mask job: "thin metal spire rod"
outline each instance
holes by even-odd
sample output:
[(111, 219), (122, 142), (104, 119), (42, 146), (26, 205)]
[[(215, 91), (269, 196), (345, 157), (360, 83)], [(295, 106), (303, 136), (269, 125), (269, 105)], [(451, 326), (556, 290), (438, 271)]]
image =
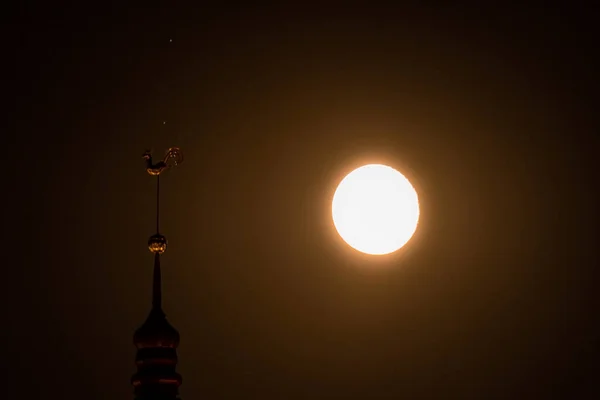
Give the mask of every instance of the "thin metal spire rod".
[(160, 175), (157, 175), (157, 191), (156, 210), (156, 232), (160, 234), (159, 228), (160, 208)]

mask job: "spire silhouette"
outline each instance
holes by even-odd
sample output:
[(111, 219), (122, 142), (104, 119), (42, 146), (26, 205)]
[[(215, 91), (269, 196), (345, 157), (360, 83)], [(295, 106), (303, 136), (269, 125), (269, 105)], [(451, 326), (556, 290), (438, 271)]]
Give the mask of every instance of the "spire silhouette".
[(181, 375), (176, 372), (176, 365), (178, 360), (176, 349), (179, 344), (179, 332), (167, 321), (166, 316), (162, 308), (162, 291), (161, 256), (167, 249), (167, 238), (159, 233), (160, 201), (160, 174), (170, 167), (178, 165), (183, 161), (181, 150), (177, 148), (170, 148), (163, 160), (153, 165), (151, 153), (147, 152), (143, 155), (147, 163), (146, 169), (149, 174), (157, 177), (156, 228), (157, 232), (148, 239), (148, 248), (154, 255), (154, 262), (152, 296), (152, 307), (146, 320), (141, 327), (137, 329), (134, 335), (134, 344), (137, 348), (136, 363), (138, 371), (132, 377), (131, 381), (134, 387), (135, 400), (174, 400), (179, 398), (178, 389), (182, 382)]
[(162, 285), (160, 263), (160, 255), (156, 252), (154, 259), (153, 283), (152, 304), (153, 309), (162, 309)]

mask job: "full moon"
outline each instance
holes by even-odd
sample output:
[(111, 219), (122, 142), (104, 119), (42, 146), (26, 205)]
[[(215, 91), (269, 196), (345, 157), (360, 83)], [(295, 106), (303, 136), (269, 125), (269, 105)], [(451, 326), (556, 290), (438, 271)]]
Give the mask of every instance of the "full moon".
[(418, 195), (408, 179), (396, 170), (388, 166), (377, 164), (369, 164), (361, 167), (353, 171), (342, 180), (335, 191), (332, 203), (332, 216), (335, 227), (340, 236), (348, 245), (361, 252), (373, 255), (382, 255), (394, 252), (402, 247), (410, 240), (417, 228), (419, 217), (419, 206)]

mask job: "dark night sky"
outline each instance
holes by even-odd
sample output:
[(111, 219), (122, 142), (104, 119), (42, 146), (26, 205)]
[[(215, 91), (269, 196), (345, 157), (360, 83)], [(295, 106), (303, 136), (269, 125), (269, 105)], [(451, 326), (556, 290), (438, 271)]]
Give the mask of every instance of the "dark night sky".
[[(34, 399), (54, 393), (64, 399), (132, 399), (129, 378), (134, 371), (132, 334), (149, 312), (152, 257), (144, 244), (153, 231), (154, 181), (145, 172), (141, 153), (152, 146), (159, 155), (172, 144), (182, 146), (187, 162), (163, 178), (163, 232), (171, 242), (163, 262), (165, 312), (182, 337), (179, 371), (185, 379), (180, 391), (184, 399), (443, 399), (592, 398), (599, 351), (596, 298), (598, 270), (596, 177), (599, 142), (594, 126), (597, 93), (592, 22), (583, 9), (534, 9), (478, 10), (465, 7), (386, 9), (303, 7), (272, 8), (126, 9), (105, 5), (96, 9), (22, 5), (4, 18), (5, 102), (11, 123), (4, 127), (4, 229), (2, 363), (5, 397)], [(370, 258), (348, 248), (333, 230), (329, 206), (336, 185), (347, 172), (368, 161), (388, 163), (405, 173), (420, 194), (422, 218), (416, 235), (402, 251), (390, 256)]]

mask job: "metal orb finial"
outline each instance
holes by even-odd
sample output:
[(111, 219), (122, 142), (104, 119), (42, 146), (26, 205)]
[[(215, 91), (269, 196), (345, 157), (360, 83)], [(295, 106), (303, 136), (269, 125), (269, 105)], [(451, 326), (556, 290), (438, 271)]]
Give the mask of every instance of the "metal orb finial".
[(166, 237), (160, 234), (156, 234), (152, 236), (151, 236), (148, 241), (148, 247), (151, 252), (155, 254), (158, 253), (158, 254), (162, 254), (166, 251), (167, 245), (167, 241)]

